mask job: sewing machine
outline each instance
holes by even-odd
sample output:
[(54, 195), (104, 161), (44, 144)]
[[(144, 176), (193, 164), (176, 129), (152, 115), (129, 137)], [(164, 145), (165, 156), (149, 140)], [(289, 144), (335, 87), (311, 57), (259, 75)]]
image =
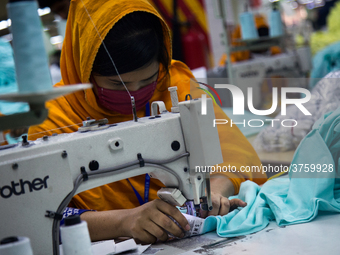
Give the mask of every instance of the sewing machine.
[[(26, 236), (30, 238), (35, 254), (50, 254), (53, 249), (55, 254), (59, 254), (57, 250), (60, 215), (72, 197), (79, 192), (120, 180), (147, 173), (153, 178), (157, 178), (165, 184), (166, 188), (159, 191), (159, 197), (175, 205), (181, 205), (185, 202), (192, 213), (199, 208), (202, 200), (204, 210), (211, 209), (209, 173), (196, 172), (195, 166), (209, 166), (222, 162), (222, 158), (217, 129), (213, 127), (213, 120), (214, 116), (212, 102), (208, 100), (207, 115), (201, 115), (201, 99), (182, 102), (178, 105), (179, 112), (165, 112), (164, 102), (153, 103), (152, 117), (139, 118), (137, 122), (132, 121), (109, 125), (102, 121), (88, 120), (83, 122), (83, 126), (75, 133), (44, 137), (33, 142), (25, 141), (12, 147), (0, 148), (0, 190), (1, 208), (0, 239), (14, 235)], [(157, 114), (158, 107), (162, 114)]]

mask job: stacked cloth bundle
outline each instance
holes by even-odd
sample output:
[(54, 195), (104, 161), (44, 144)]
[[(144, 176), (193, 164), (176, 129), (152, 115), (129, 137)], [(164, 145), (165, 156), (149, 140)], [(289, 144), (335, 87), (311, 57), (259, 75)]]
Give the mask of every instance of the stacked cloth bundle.
[[(336, 111), (327, 114), (315, 123), (311, 132), (306, 136), (297, 149), (290, 167), (289, 178), (279, 178), (268, 181), (261, 187), (254, 183), (249, 181), (242, 183), (238, 197), (248, 203), (245, 208), (239, 208), (224, 216), (211, 216), (206, 219), (204, 225), (204, 232), (216, 230), (219, 236), (224, 237), (230, 237), (249, 234), (259, 231), (266, 227), (270, 221), (275, 220), (279, 226), (309, 222), (315, 218), (319, 212), (324, 211), (337, 213), (340, 212), (340, 181), (338, 172), (340, 148), (340, 107)], [(300, 173), (300, 166), (302, 166)]]

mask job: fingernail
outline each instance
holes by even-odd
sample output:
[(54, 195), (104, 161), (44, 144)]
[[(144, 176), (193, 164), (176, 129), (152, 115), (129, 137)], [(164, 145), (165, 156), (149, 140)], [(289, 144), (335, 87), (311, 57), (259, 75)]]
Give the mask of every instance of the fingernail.
[(185, 227), (185, 230), (188, 230), (186, 231), (190, 230), (190, 225), (188, 223)]

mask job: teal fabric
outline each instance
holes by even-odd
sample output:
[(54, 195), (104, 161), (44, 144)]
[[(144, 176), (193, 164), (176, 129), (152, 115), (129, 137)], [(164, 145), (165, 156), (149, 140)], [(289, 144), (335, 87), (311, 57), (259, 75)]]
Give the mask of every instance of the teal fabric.
[(333, 171), (319, 172), (293, 172), (291, 167), (288, 178), (279, 178), (268, 181), (261, 187), (254, 183), (249, 181), (242, 183), (238, 196), (229, 198), (239, 198), (247, 202), (246, 208), (239, 208), (224, 216), (208, 217), (205, 222), (204, 228), (204, 232), (216, 230), (218, 235), (222, 237), (230, 237), (248, 234), (256, 232), (266, 227), (271, 220), (275, 220), (279, 226), (308, 222), (312, 220), (322, 211), (340, 213), (340, 180), (337, 172), (339, 163), (340, 145), (340, 107), (332, 113), (326, 115), (315, 123), (312, 130), (299, 145), (292, 161), (292, 164), (325, 164), (333, 166)]
[[(244, 136), (249, 137), (259, 133), (262, 129), (266, 128), (271, 122), (265, 121), (267, 119), (271, 119), (271, 118), (267, 116), (263, 116), (255, 115), (250, 112), (245, 110), (244, 115), (233, 115), (233, 108), (231, 107), (224, 107), (226, 108), (222, 108), (222, 109), (229, 118), (232, 119), (233, 123), (241, 123), (240, 124), (236, 124)], [(265, 124), (261, 127), (249, 127), (248, 125), (248, 121), (250, 120), (253, 119), (262, 120)], [(252, 125), (260, 125), (259, 121), (256, 124), (252, 122)], [(244, 120), (246, 124), (241, 124)]]
[(329, 72), (340, 70), (340, 42), (339, 42), (332, 44), (319, 52), (314, 56), (313, 61), (313, 68), (311, 72), (309, 86), (310, 91), (324, 76), (326, 76)]

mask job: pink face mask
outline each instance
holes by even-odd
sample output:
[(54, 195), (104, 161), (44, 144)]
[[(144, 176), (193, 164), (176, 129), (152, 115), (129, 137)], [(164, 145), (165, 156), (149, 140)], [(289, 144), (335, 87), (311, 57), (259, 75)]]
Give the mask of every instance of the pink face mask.
[[(129, 95), (126, 90), (120, 91), (116, 90), (112, 90), (104, 88), (98, 86), (94, 79), (92, 80), (97, 89), (98, 95), (98, 100), (99, 104), (108, 109), (125, 115), (132, 114), (132, 109), (131, 100)], [(156, 81), (136, 91), (130, 91), (130, 93), (135, 99), (136, 110), (138, 111), (142, 109), (149, 101), (153, 95), (158, 81)]]

